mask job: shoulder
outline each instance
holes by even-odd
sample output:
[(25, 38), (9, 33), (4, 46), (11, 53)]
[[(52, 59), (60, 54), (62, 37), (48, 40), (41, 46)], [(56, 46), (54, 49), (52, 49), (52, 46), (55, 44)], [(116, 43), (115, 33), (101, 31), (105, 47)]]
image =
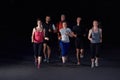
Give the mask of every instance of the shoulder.
[(63, 27), (62, 29), (61, 27), (60, 32), (63, 31)]
[(36, 27), (34, 27), (33, 30), (34, 32), (36, 29)]
[(37, 31), (36, 30), (35, 26), (32, 31), (33, 32)]
[(68, 27), (67, 30), (71, 31), (70, 27), (69, 29)]
[(88, 30), (90, 31), (88, 32), (92, 32), (92, 28)]

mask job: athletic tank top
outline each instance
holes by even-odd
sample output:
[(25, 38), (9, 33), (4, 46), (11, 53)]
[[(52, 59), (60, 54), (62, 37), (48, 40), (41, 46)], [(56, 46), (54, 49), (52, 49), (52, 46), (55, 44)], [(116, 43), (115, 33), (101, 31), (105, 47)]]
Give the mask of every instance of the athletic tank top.
[(35, 29), (34, 36), (34, 41), (35, 43), (39, 43), (43, 42), (43, 41), (44, 35), (43, 37), (44, 34), (42, 30), (42, 32), (38, 31)]
[(99, 27), (97, 32), (94, 32), (93, 28), (92, 30), (92, 39), (91, 43), (100, 43), (100, 32)]

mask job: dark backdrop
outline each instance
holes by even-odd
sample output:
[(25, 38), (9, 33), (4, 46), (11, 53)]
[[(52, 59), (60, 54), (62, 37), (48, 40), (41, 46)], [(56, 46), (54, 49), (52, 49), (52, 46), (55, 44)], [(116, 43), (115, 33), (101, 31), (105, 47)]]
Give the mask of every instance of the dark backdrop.
[(79, 0), (81, 1), (75, 0), (51, 0), (25, 0), (1, 0), (0, 3), (0, 49), (1, 55), (5, 55), (12, 54), (17, 55), (18, 53), (23, 54), (31, 54), (32, 48), (31, 41), (31, 37), (32, 29), (36, 24), (36, 20), (39, 16), (44, 22), (44, 19), (46, 15), (50, 15), (52, 18), (52, 20), (55, 24), (60, 18), (60, 14), (64, 13), (67, 17), (67, 19), (72, 25), (75, 21), (75, 19), (77, 16), (81, 16), (85, 25), (85, 26), (88, 30), (90, 28), (92, 24), (91, 24), (93, 19), (98, 19), (101, 23), (103, 31), (103, 44), (108, 47), (110, 46), (114, 48), (118, 48), (120, 43), (119, 34), (119, 3), (114, 0), (113, 1), (95, 0)]

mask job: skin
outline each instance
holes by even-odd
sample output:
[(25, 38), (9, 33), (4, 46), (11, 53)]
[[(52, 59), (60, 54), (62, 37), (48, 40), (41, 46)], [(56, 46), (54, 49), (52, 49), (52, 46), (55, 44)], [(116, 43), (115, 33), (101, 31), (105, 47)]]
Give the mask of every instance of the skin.
[(61, 21), (64, 21), (65, 19), (66, 18), (64, 14), (62, 14), (61, 17)]
[[(98, 28), (99, 24), (98, 21), (94, 20), (93, 23), (93, 27), (92, 28), (95, 33), (96, 31), (97, 33), (98, 29), (100, 29), (100, 41), (102, 44), (102, 29)], [(92, 41), (91, 34), (92, 34), (92, 30), (90, 29), (88, 34), (88, 38), (91, 42)], [(97, 62), (98, 62), (98, 59), (100, 58), (96, 57), (95, 58), (91, 58), (91, 62), (93, 63), (94, 61)]]
[[(43, 45), (43, 50), (44, 56), (46, 59), (48, 54), (48, 60), (50, 58), (51, 50), (51, 49), (45, 42)], [(51, 20), (50, 16), (46, 16), (46, 18), (45, 18), (47, 25)], [(49, 40), (49, 38), (47, 37), (45, 37), (45, 40)], [(50, 28), (49, 31), (50, 32), (51, 32)], [(47, 49), (47, 54), (46, 52)]]
[[(34, 27), (32, 33), (32, 38), (31, 36), (32, 40), (31, 42), (33, 43), (34, 41), (33, 40), (34, 34), (37, 28), (37, 31), (42, 32), (43, 31), (42, 24), (41, 20), (37, 20), (37, 24), (36, 29)], [(35, 55), (34, 59), (35, 57), (35, 62), (37, 62), (37, 67), (39, 68), (41, 63), (42, 57), (40, 56), (36, 57)]]
[[(80, 48), (82, 49), (76, 48), (76, 54), (77, 60), (77, 64), (80, 65), (80, 55), (83, 55), (84, 49)], [(78, 26), (80, 25), (82, 18), (81, 17), (77, 17), (76, 21)], [(78, 35), (73, 33), (73, 34), (76, 39), (77, 36)]]
[[(67, 59), (67, 57), (66, 56), (62, 56), (62, 62), (65, 63)], [(67, 27), (67, 23), (65, 22), (63, 22), (63, 28), (66, 29)], [(73, 37), (72, 32), (71, 33), (67, 33), (65, 34), (71, 37)], [(59, 40), (61, 40), (61, 36), (60, 35)]]

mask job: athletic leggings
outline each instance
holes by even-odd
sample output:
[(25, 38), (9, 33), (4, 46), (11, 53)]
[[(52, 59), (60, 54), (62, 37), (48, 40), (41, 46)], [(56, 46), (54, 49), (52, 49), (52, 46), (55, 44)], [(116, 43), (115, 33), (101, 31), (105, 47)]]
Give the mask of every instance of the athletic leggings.
[(41, 56), (42, 56), (43, 52), (43, 43), (33, 43), (34, 56), (36, 57)]
[(100, 43), (92, 43), (90, 44), (91, 52), (91, 58), (99, 57), (100, 51), (101, 46)]

